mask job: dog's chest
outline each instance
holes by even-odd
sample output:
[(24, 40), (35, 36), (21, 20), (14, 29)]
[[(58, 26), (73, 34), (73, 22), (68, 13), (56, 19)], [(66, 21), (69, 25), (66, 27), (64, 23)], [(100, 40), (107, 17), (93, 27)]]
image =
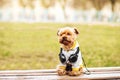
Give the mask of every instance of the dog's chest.
[(76, 50), (77, 49), (73, 49), (68, 51), (63, 50), (63, 52), (62, 52), (65, 56), (68, 61), (68, 59), (72, 54), (75, 54)]

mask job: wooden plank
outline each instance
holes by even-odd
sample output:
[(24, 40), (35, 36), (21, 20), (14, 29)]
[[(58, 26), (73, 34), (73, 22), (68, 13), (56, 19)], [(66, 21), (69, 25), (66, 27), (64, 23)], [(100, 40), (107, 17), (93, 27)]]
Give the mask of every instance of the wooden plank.
[(37, 73), (35, 72), (40, 73), (52, 73), (56, 72), (56, 69), (44, 69), (40, 70), (1, 70), (0, 73), (20, 73), (24, 72), (27, 73), (25, 72), (30, 73), (35, 73), (33, 72)]
[[(20, 73), (16, 72), (17, 73), (0, 73), (0, 76), (37, 76), (50, 75), (57, 75), (57, 73), (44, 73), (32, 72), (34, 73), (24, 72)], [(110, 71), (106, 72), (91, 72), (91, 74), (109, 74), (120, 73), (120, 71)]]
[(66, 80), (64, 79), (73, 80), (86, 79), (120, 79), (120, 74), (118, 73), (116, 74), (108, 74), (110, 75), (106, 74), (95, 74), (87, 75), (83, 74), (79, 76), (71, 77), (73, 76), (63, 76), (53, 75), (49, 75), (45, 76), (47, 75), (37, 76), (30, 76), (32, 75), (28, 76), (1, 76), (0, 79), (12, 79), (10, 78), (15, 79), (21, 79), (19, 78), (28, 79), (41, 80), (54, 80), (52, 79), (56, 80), (60, 79), (61, 80)]
[[(120, 67), (98, 67), (96, 68), (87, 68), (92, 72), (98, 72), (99, 70), (99, 72), (112, 71), (120, 71)], [(85, 70), (85, 69), (84, 68), (84, 70)]]
[(120, 67), (100, 67), (98, 68), (88, 68), (91, 72), (91, 74), (89, 75), (83, 74), (79, 76), (73, 76), (75, 77), (69, 76), (58, 76), (56, 69), (39, 70), (11, 70), (7, 71), (9, 70), (3, 71), (5, 70), (1, 71), (0, 72), (0, 80), (2, 79), (3, 80), (7, 80), (5, 79), (9, 80), (16, 79), (14, 80), (19, 79), (17, 80), (21, 79), (19, 80), (28, 79), (47, 80), (56, 80), (58, 79), (63, 80), (67, 79), (72, 80), (77, 80), (82, 79), (82, 80), (97, 79), (120, 79)]
[[(41, 70), (2, 70), (1, 69), (0, 74), (3, 73), (20, 73), (24, 72), (27, 73), (25, 72), (30, 73), (35, 73), (33, 72), (38, 73), (53, 73), (57, 72), (56, 69), (45, 69)], [(99, 67), (95, 68), (89, 68), (87, 69), (91, 72), (98, 72), (99, 70), (99, 72), (112, 71), (120, 71), (120, 67)], [(85, 71), (86, 71), (85, 67), (84, 70)]]

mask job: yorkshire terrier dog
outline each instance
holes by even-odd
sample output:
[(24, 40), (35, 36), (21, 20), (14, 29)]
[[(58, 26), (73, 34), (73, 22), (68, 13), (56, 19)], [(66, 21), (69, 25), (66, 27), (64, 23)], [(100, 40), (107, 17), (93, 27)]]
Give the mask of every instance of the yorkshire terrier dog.
[(58, 36), (59, 43), (61, 44), (60, 51), (59, 55), (60, 63), (57, 68), (58, 75), (62, 76), (63, 75), (67, 75), (65, 74), (72, 76), (76, 76), (80, 75), (83, 71), (82, 58), (81, 53), (79, 47), (79, 45), (76, 39), (78, 34), (79, 34), (78, 30), (74, 28), (68, 27), (63, 28), (59, 29), (57, 34)]

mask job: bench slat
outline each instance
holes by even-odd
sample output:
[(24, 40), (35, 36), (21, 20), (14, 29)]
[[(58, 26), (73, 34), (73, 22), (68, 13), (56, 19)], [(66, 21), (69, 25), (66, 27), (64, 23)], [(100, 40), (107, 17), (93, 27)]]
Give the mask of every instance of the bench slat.
[[(9, 80), (16, 79), (21, 79), (19, 80), (26, 79), (33, 79), (37, 80), (35, 79), (42, 80), (54, 80), (52, 79), (56, 80), (58, 79), (63, 80), (67, 79), (72, 80), (77, 80), (82, 79), (82, 80), (97, 79), (120, 79), (120, 67), (99, 67), (97, 68), (88, 68), (91, 72), (91, 74), (89, 75), (83, 74), (79, 76), (73, 76), (75, 77), (69, 76), (58, 76), (56, 69), (52, 69), (38, 70), (7, 70), (3, 71), (5, 70), (0, 71), (0, 80), (2, 79), (6, 79), (4, 80), (9, 79), (7, 80), (11, 79)], [(85, 68), (84, 69), (85, 71)]]

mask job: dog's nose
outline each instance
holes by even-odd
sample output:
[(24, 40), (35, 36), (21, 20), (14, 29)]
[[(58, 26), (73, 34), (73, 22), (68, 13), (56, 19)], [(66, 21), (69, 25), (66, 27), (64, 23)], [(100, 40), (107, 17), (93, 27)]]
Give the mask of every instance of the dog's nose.
[(67, 38), (68, 37), (63, 37), (63, 40), (66, 40)]

